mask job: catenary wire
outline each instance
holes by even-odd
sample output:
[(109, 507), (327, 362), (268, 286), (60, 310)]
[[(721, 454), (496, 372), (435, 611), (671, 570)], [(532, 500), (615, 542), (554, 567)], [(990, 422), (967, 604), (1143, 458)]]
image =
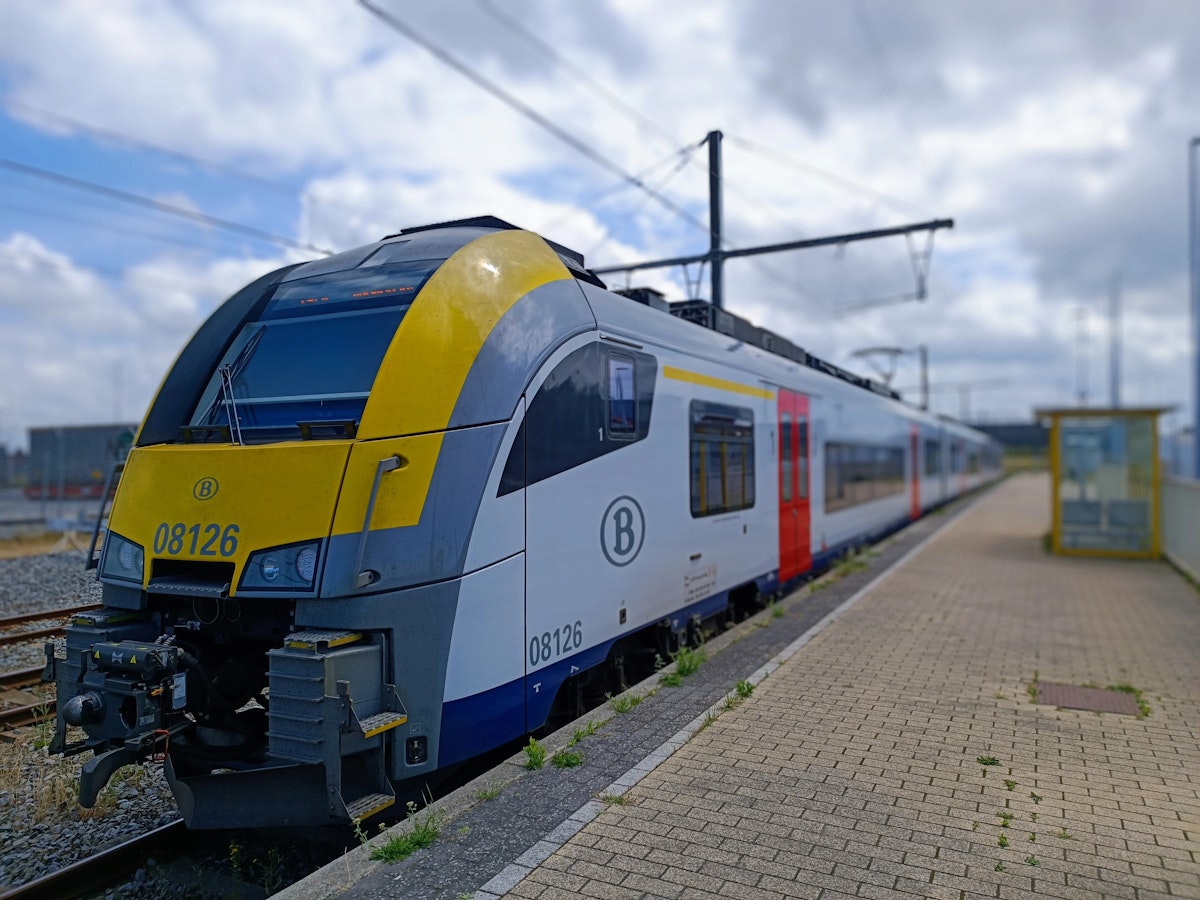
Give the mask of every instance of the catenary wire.
[(32, 105), (15, 99), (5, 101), (9, 110), (19, 111), (29, 116), (60, 125), (100, 139), (148, 151), (195, 166), (232, 179), (286, 196), (301, 197), (321, 206), (373, 214), (384, 214), (382, 209), (349, 204), (322, 197), (301, 185), (248, 172), (226, 164), (155, 143), (127, 133), (94, 125), (61, 113)]
[(328, 256), (334, 253), (330, 250), (261, 229), (191, 210), (94, 182), (88, 181), (26, 164), (12, 159), (0, 158), (0, 168), (106, 197), (126, 203), (187, 219), (191, 221), (281, 246), (311, 251)]
[(131, 280), (143, 280), (157, 282), (164, 286), (195, 291), (207, 296), (221, 298), (228, 296), (228, 292), (216, 289), (210, 284), (202, 284), (151, 271), (141, 270), (123, 270), (118, 268), (84, 261), (72, 260), (71, 265), (67, 265), (55, 259), (21, 248), (0, 246), (0, 254), (12, 259), (31, 263), (41, 267), (67, 273), (83, 272), (107, 280), (127, 283)]
[(103, 222), (50, 209), (30, 207), (18, 204), (0, 202), (0, 209), (18, 213), (27, 216), (50, 219), (93, 229), (102, 230), (110, 234), (126, 236), (136, 239), (169, 244), (181, 247), (206, 250), (212, 250), (212, 244), (151, 230), (117, 226), (111, 221)]
[(710, 229), (690, 212), (664, 195), (655, 193), (647, 184), (625, 170), (615, 162), (469, 66), (392, 14), (374, 5), (368, 0), (357, 0), (358, 4), (390, 27), (421, 47), (443, 63), (600, 167), (614, 174), (633, 186), (652, 195), (656, 201), (678, 216), (707, 234)]

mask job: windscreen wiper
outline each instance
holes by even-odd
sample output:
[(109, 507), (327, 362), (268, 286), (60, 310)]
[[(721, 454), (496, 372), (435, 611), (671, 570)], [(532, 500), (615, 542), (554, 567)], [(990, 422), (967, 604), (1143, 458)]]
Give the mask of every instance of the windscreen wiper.
[(235, 443), (242, 444), (240, 423), (237, 419), (236, 404), (233, 393), (233, 383), (249, 361), (265, 333), (266, 325), (261, 323), (231, 362), (220, 366), (218, 372), (221, 382), (221, 388), (202, 420), (210, 424), (215, 424), (215, 415), (223, 402), (228, 408), (227, 418)]

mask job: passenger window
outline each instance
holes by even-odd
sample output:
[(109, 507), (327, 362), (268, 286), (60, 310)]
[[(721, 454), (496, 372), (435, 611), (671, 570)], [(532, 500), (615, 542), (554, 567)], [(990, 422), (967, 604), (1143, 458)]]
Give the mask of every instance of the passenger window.
[(703, 517), (752, 507), (755, 503), (753, 414), (752, 410), (693, 400), (690, 407), (690, 451), (691, 513), (693, 517)]
[(608, 354), (608, 426), (610, 435), (617, 438), (635, 436), (637, 429), (635, 371), (635, 363), (632, 358), (615, 354)]
[(797, 474), (798, 482), (798, 491), (797, 495), (799, 499), (807, 499), (809, 490), (808, 481), (808, 425), (806, 416), (800, 416), (798, 420), (798, 470)]
[(786, 503), (792, 500), (793, 492), (792, 488), (793, 478), (792, 445), (792, 422), (790, 414), (781, 415), (781, 448), (780, 452), (781, 464), (781, 500)]

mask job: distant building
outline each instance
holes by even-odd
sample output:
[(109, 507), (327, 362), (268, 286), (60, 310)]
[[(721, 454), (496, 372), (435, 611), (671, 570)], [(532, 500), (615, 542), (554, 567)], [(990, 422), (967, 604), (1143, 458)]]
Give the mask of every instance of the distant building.
[(127, 424), (30, 428), (27, 476), (24, 481), (25, 493), (30, 499), (100, 497), (109, 471), (114, 462), (123, 461), (131, 446), (137, 425)]
[(1006, 424), (974, 424), (973, 427), (989, 435), (1003, 445), (1005, 449), (1020, 453), (1043, 455), (1048, 452), (1049, 429), (1038, 421)]

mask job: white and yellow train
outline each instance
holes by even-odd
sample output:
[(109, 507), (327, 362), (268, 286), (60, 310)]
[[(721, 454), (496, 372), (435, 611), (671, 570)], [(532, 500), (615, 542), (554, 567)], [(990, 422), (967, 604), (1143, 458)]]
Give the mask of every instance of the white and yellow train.
[[(422, 783), (471, 758), (570, 717), (706, 630), (799, 582), (844, 553), (997, 476), (1000, 452), (989, 438), (963, 425), (922, 412), (771, 335), (695, 301), (675, 305), (674, 315), (607, 290), (576, 253), (489, 217), (407, 230), (371, 245), (267, 274), (225, 301), (184, 348), (149, 409), (121, 478), (99, 564), (103, 609), (76, 617), (51, 664), (59, 695), (54, 751), (92, 751), (79, 790), (86, 807), (118, 767), (160, 754), (184, 817), (192, 827), (310, 824), (364, 818), (391, 805), (397, 787)], [(713, 320), (719, 331), (681, 320), (679, 314)]]

